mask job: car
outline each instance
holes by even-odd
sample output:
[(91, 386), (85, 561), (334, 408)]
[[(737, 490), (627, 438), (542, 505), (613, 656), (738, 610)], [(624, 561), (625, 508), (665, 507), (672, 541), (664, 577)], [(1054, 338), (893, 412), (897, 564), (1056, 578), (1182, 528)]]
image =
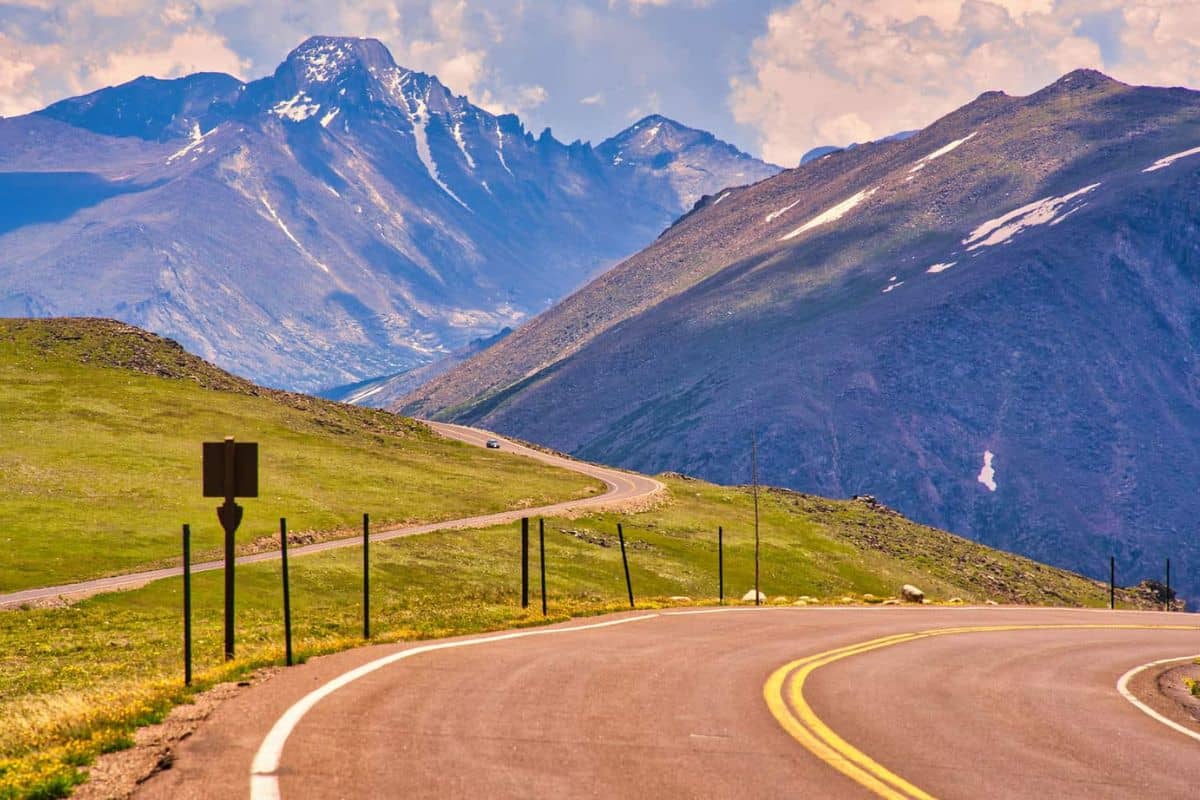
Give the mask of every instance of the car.
[(486, 443), (486, 447), (490, 449), (500, 449), (500, 442), (496, 439), (492, 439), (488, 439)]

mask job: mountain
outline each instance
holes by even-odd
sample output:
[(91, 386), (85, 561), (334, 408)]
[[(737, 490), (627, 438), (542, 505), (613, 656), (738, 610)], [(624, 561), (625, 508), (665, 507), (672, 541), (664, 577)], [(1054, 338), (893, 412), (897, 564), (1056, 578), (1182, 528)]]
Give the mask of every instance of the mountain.
[(714, 141), (689, 148), (687, 179), (661, 167), (619, 169), (587, 143), (562, 144), (547, 130), (534, 137), (515, 115), (494, 115), (453, 94), (434, 77), (397, 66), (383, 44), (371, 39), (313, 37), (295, 49), (271, 76), (247, 84), (227, 75), (204, 73), (173, 80), (146, 78), (60, 102), (27, 116), (0, 120), (0, 316), (92, 315), (114, 317), (171, 337), (217, 364), (271, 385), (308, 390), (410, 370), (525, 319), (649, 241), (691, 205), (695, 191), (711, 192), (771, 168)]
[(690, 208), (706, 194), (728, 186), (739, 186), (754, 183), (778, 173), (780, 168), (759, 161), (710, 133), (687, 127), (660, 115), (652, 115), (642, 119), (617, 135), (601, 143), (595, 150), (602, 160), (644, 181), (649, 191), (664, 185), (685, 210)]
[(878, 142), (840, 151), (698, 207), (645, 249), (457, 369), (425, 385), (398, 405), (410, 412), (482, 424), (589, 458), (647, 471), (674, 469), (722, 482), (750, 480), (750, 435), (757, 430), (762, 481), (826, 495), (872, 494), (914, 519), (1098, 577), (1115, 555), (1121, 583), (1161, 575), (1170, 556), (1179, 582), (1193, 599), (1200, 596), (1200, 543), (1192, 533), (1194, 488), (1200, 476), (1200, 265), (1200, 92), (1127, 86), (1092, 71), (1077, 71), (1027, 98), (989, 92), (908, 139)]

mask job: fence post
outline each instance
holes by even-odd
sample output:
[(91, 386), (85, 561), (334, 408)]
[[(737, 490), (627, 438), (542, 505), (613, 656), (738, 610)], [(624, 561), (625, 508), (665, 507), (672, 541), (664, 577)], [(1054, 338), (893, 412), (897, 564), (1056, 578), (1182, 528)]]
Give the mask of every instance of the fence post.
[(282, 571), (283, 608), (285, 642), (285, 662), (288, 667), (293, 666), (293, 655), (290, 598), (287, 528), (286, 518), (280, 518), (281, 565)]
[(546, 584), (545, 548), (544, 523), (544, 519), (539, 518), (539, 555), (541, 586), (541, 595), (543, 616), (547, 616), (548, 612)]
[(631, 608), (635, 607), (634, 597), (631, 582), (630, 572), (627, 557), (622, 525), (618, 523), (618, 532), (620, 545), (629, 600)]
[(718, 531), (718, 563), (719, 585), (719, 604), (723, 605), (724, 601), (723, 566), (723, 526), (719, 526)]
[(1110, 610), (1115, 610), (1115, 557), (1110, 555)]
[(524, 609), (528, 607), (529, 579), (529, 518), (523, 517), (521, 521), (521, 607)]
[(1173, 599), (1171, 596), (1171, 579), (1170, 560), (1168, 556), (1166, 560), (1166, 593), (1167, 597), (1166, 610), (1171, 611), (1173, 607)]
[(183, 570), (183, 604), (184, 626), (184, 662), (185, 686), (190, 686), (192, 682), (192, 618), (191, 583), (190, 526), (185, 523), (182, 527)]
[(370, 608), (369, 553), (369, 514), (363, 513), (363, 520), (363, 636), (364, 640), (370, 639)]

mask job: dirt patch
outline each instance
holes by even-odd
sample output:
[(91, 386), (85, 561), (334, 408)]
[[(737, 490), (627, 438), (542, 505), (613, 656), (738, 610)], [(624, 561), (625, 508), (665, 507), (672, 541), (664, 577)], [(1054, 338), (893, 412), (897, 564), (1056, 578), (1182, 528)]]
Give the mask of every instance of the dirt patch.
[(88, 781), (76, 789), (72, 797), (78, 800), (124, 800), (131, 797), (140, 785), (155, 774), (172, 766), (176, 745), (190, 736), (211, 714), (219, 704), (241, 693), (251, 686), (264, 682), (277, 673), (281, 668), (262, 668), (246, 679), (236, 683), (222, 683), (196, 696), (192, 703), (175, 707), (163, 722), (138, 729), (134, 735), (134, 747), (100, 756), (88, 771)]
[(1159, 693), (1172, 702), (1184, 716), (1191, 720), (1193, 728), (1200, 731), (1200, 697), (1193, 695), (1189, 681), (1200, 685), (1200, 664), (1188, 663), (1167, 670), (1159, 675), (1156, 682)]

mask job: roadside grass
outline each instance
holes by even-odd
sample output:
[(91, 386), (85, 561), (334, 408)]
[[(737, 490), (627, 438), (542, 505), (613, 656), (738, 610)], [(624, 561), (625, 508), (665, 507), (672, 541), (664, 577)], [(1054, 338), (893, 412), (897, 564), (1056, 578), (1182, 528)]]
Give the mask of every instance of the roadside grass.
[[(182, 686), (181, 580), (164, 580), (134, 591), (99, 596), (70, 607), (0, 613), (0, 743), (0, 798), (61, 797), (86, 776), (86, 765), (103, 751), (128, 746), (137, 727), (157, 720), (198, 691), (282, 660), (281, 572), (278, 562), (240, 566), (237, 574), (238, 660), (222, 663), (222, 573), (212, 572), (193, 575), (195, 682), (190, 690)], [(677, 595), (699, 603), (716, 603), (717, 525), (725, 526), (726, 599), (732, 602), (753, 587), (753, 508), (749, 490), (668, 477), (669, 500), (655, 509), (623, 515), (608, 513), (545, 520), (549, 616), (539, 613), (537, 523), (532, 523), (530, 609), (520, 609), (518, 525), (471, 531), (450, 531), (377, 543), (372, 548), (372, 627), (376, 642), (414, 640), (511, 628), (628, 608), (615, 524), (624, 523), (634, 591), (640, 609), (661, 606)], [(769, 490), (761, 498), (761, 587), (770, 600), (809, 595), (831, 604), (869, 594), (893, 597), (902, 583), (917, 583), (930, 598), (1104, 605), (1107, 591), (1103, 585), (914, 524), (890, 512), (855, 501), (834, 501)], [(294, 559), (291, 565), (295, 649), (300, 659), (361, 645), (361, 550), (350, 548)], [(950, 560), (947, 567), (929, 562), (927, 551)], [(995, 580), (1006, 581), (1007, 591), (996, 591)]]
[(275, 533), (277, 518), (304, 519), (305, 530), (330, 535), (353, 533), (363, 512), (370, 512), (375, 527), (406, 522), (428, 522), (545, 504), (601, 492), (603, 484), (579, 474), (442, 439), (422, 425), (397, 416), (264, 389), (227, 374), (150, 334), (103, 320), (0, 320), (0, 593), (178, 563), (180, 524), (191, 523), (196, 560), (217, 556), (222, 536), (214, 511), (220, 501), (200, 497), (200, 442), (231, 436), (260, 443), (260, 498), (244, 501), (248, 519), (237, 534), (241, 546)]

